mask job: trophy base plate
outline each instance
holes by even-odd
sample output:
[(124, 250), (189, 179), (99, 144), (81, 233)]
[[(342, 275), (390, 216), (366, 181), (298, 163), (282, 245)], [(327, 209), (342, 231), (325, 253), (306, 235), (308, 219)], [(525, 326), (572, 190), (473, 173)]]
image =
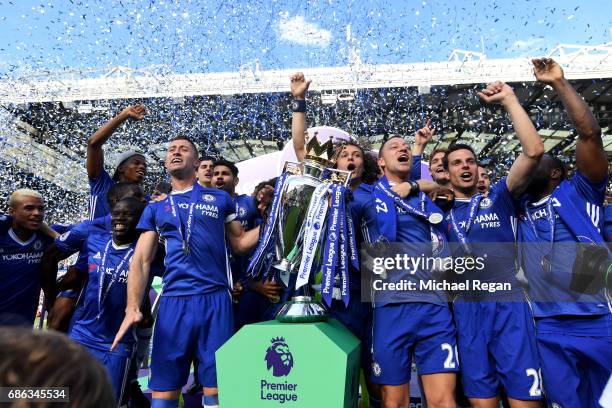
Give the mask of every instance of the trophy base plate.
[(322, 304), (314, 300), (309, 296), (296, 296), (282, 306), (276, 317), (277, 321), (285, 323), (309, 323), (326, 321), (328, 317), (328, 311)]

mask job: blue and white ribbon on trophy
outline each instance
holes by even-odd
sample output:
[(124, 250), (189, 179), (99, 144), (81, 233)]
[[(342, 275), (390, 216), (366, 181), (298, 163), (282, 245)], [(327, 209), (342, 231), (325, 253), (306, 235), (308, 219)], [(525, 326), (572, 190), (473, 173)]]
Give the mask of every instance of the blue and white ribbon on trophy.
[(302, 256), (298, 272), (296, 283), (296, 290), (309, 283), (310, 274), (313, 267), (313, 263), (322, 233), (328, 208), (327, 197), (329, 190), (329, 185), (325, 182), (316, 187), (312, 195), (305, 221), (303, 248)]
[[(328, 219), (326, 234), (326, 240), (323, 251), (321, 293), (324, 301), (329, 305), (335, 296), (335, 290), (339, 292), (339, 297), (347, 306), (350, 299), (349, 292), (349, 261), (353, 266), (358, 267), (355, 238), (353, 229), (352, 220), (346, 210), (346, 198), (348, 189), (344, 186), (339, 184), (332, 184), (330, 188), (332, 200), (331, 204), (331, 214)], [(336, 289), (334, 284), (338, 279), (342, 285)]]
[(350, 263), (357, 272), (360, 268), (358, 254), (358, 249), (356, 241), (356, 236), (355, 229), (352, 217), (351, 212), (349, 211), (346, 218), (346, 222), (348, 238), (349, 251)]
[(269, 264), (270, 254), (274, 252), (274, 248), (276, 237), (278, 233), (277, 220), (280, 211), (281, 199), (287, 177), (291, 174), (285, 171), (278, 179), (276, 185), (268, 219), (265, 225), (262, 237), (260, 240), (257, 248), (250, 260), (247, 270), (247, 276), (257, 278), (262, 272), (266, 270), (266, 264)]
[(323, 299), (330, 307), (333, 296), (334, 286), (334, 281), (337, 274), (337, 265), (340, 243), (340, 227), (342, 212), (341, 207), (343, 203), (341, 186), (333, 184), (330, 186), (331, 196), (331, 213), (327, 223), (326, 240), (324, 246), (322, 261), (322, 270), (321, 293)]

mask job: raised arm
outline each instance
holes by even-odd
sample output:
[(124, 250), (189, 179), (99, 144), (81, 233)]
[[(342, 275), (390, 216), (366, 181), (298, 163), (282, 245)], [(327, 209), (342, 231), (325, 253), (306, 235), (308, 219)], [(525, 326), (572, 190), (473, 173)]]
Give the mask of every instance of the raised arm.
[(436, 132), (436, 128), (431, 128), (431, 121), (432, 120), (428, 119), (426, 125), (422, 128), (418, 129), (415, 135), (415, 141), (412, 147), (411, 151), (413, 156), (417, 155), (418, 156), (422, 155), (426, 146), (432, 139)]
[(240, 222), (236, 221), (232, 221), (225, 224), (225, 233), (229, 244), (233, 252), (240, 255), (246, 254), (257, 245), (259, 239), (260, 225), (248, 231), (244, 231), (241, 226)]
[(118, 343), (132, 326), (142, 320), (143, 316), (140, 309), (142, 302), (145, 290), (148, 285), (148, 281), (151, 264), (155, 257), (158, 245), (159, 237), (157, 233), (153, 231), (146, 231), (141, 234), (137, 243), (130, 265), (127, 284), (127, 300), (126, 313), (124, 319), (111, 347), (111, 351), (114, 350)]
[(508, 113), (518, 139), (522, 147), (522, 152), (516, 159), (511, 167), (506, 180), (507, 187), (512, 194), (517, 197), (523, 192), (529, 183), (538, 164), (540, 159), (544, 153), (544, 146), (531, 120), (519, 102), (511, 87), (504, 83), (498, 81), (491, 84), (481, 92), (478, 93), (479, 97), (486, 103), (502, 105)]
[(534, 73), (537, 80), (551, 86), (556, 91), (564, 106), (569, 117), (576, 129), (579, 137), (576, 146), (576, 164), (581, 173), (590, 181), (596, 183), (605, 179), (608, 169), (608, 163), (605, 151), (602, 143), (600, 127), (586, 102), (575, 90), (565, 77), (562, 68), (552, 59), (545, 58), (532, 60), (534, 67)]
[(88, 177), (93, 180), (98, 177), (102, 171), (104, 162), (104, 156), (102, 148), (104, 144), (118, 127), (129, 118), (139, 120), (143, 118), (145, 114), (145, 109), (144, 105), (134, 105), (126, 108), (96, 131), (88, 141), (87, 150), (86, 166)]
[[(305, 156), (305, 134), (307, 129), (306, 112), (296, 112), (294, 111), (292, 115), (292, 138), (293, 144), (298, 161), (303, 161)], [(310, 80), (306, 81), (303, 72), (299, 72), (291, 76), (291, 83), (290, 88), (293, 99), (297, 101), (305, 101), (307, 91), (311, 82)]]

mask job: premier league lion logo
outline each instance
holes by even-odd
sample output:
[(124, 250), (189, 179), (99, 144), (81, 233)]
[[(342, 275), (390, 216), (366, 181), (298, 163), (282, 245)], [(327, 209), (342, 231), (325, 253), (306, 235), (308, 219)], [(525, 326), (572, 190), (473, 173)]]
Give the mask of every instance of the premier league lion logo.
[(287, 376), (290, 372), (293, 366), (293, 357), (283, 337), (271, 338), (272, 343), (267, 349), (265, 358), (268, 370), (272, 367), (272, 374), (276, 377)]

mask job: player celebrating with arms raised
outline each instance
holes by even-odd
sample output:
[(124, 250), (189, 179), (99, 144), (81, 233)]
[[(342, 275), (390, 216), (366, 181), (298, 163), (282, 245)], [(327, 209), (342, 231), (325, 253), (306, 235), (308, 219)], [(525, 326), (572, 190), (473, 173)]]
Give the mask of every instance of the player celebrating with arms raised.
[(543, 145), (528, 115), (522, 108), (511, 87), (497, 81), (478, 94), (485, 103), (501, 104), (509, 114), (517, 136), (523, 148), (522, 152), (514, 162), (507, 176), (491, 187), (487, 198), (478, 192), (478, 167), (475, 154), (470, 146), (462, 144), (451, 145), (443, 161), (455, 193), (455, 203), (446, 216), (450, 227), (450, 240), (460, 245), (454, 256), (486, 258), (485, 269), (464, 274), (473, 281), (477, 279), (492, 283), (509, 283), (513, 290), (502, 295), (483, 292), (460, 293), (453, 306), (458, 335), (458, 353), (460, 357), (464, 390), (473, 407), (480, 408), (497, 407), (500, 385), (505, 389), (512, 407), (538, 407), (541, 396), (538, 378), (538, 363), (533, 322), (530, 310), (516, 278), (516, 258), (514, 226), (517, 212), (515, 200), (525, 189), (544, 151)]
[[(587, 258), (596, 259), (596, 253), (583, 253), (582, 259), (577, 259), (578, 247), (590, 243), (592, 248), (602, 249), (609, 266), (609, 254), (603, 239), (603, 204), (608, 177), (608, 162), (602, 145), (601, 130), (588, 106), (567, 81), (560, 66), (550, 58), (533, 60), (536, 78), (556, 91), (577, 131), (576, 156), (576, 170), (572, 178), (565, 179), (566, 171), (562, 161), (548, 154), (543, 157), (527, 190), (527, 195), (518, 229), (521, 243), (524, 270), (529, 282), (529, 290), (537, 326), (537, 344), (542, 367), (542, 373), (546, 398), (555, 407), (595, 407), (612, 370), (612, 319), (610, 299), (601, 286), (582, 294), (581, 275), (573, 270), (585, 268)], [(587, 275), (593, 274), (595, 284), (603, 282), (603, 273), (587, 267)]]
[(144, 105), (134, 105), (126, 108), (96, 131), (88, 141), (87, 150), (86, 166), (90, 187), (90, 201), (89, 205), (90, 219), (101, 217), (111, 213), (106, 201), (107, 191), (117, 182), (132, 182), (141, 184), (146, 176), (147, 166), (145, 158), (141, 153), (134, 151), (127, 151), (119, 155), (116, 169), (112, 177), (104, 170), (104, 155), (103, 146), (119, 126), (129, 119), (136, 120), (142, 120), (146, 112)]

